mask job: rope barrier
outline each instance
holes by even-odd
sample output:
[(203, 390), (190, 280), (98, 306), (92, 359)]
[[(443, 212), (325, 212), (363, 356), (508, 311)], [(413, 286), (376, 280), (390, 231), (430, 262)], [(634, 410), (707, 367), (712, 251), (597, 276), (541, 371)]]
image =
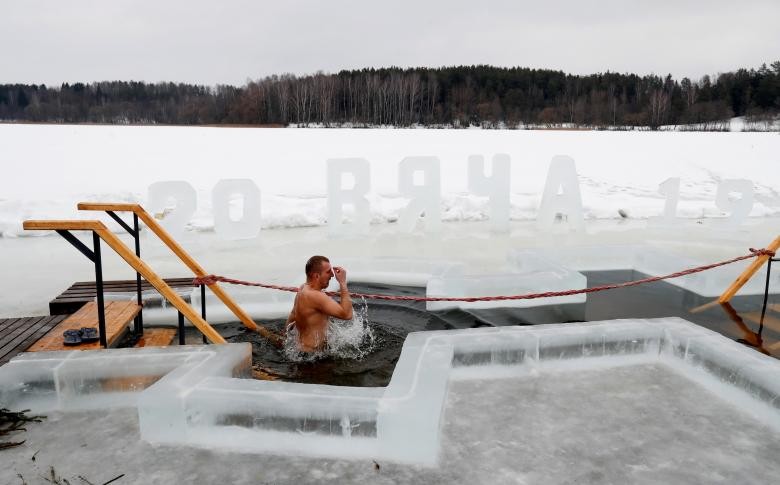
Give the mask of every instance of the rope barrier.
[[(517, 295), (497, 296), (463, 297), (426, 297), (355, 293), (350, 293), (351, 298), (361, 298), (377, 300), (402, 301), (435, 302), (467, 302), (517, 300), (543, 298), (584, 294), (613, 289), (629, 287), (652, 282), (675, 278), (704, 271), (755, 257), (765, 256), (774, 257), (776, 252), (764, 248), (760, 249), (749, 248), (750, 254), (733, 258), (725, 261), (696, 267), (665, 275), (645, 278), (617, 284), (605, 285), (596, 287), (562, 291), (555, 291)], [(208, 286), (218, 282), (271, 289), (290, 292), (298, 292), (300, 288), (239, 280), (216, 275), (208, 275), (193, 279), (193, 284), (197, 286), (203, 284)], [(337, 292), (325, 292), (332, 296), (339, 296)]]

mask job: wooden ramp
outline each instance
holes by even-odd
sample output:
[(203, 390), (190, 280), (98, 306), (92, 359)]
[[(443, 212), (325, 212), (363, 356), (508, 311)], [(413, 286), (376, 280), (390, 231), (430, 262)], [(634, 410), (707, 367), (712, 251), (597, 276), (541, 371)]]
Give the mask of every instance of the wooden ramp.
[(57, 315), (53, 316), (42, 316), (0, 319), (0, 365), (2, 365), (18, 354), (25, 351), (35, 342), (45, 335), (63, 321), (67, 317), (62, 315)]
[[(76, 312), (63, 320), (53, 329), (28, 348), (29, 352), (42, 351), (73, 350), (93, 350), (102, 348), (99, 342), (84, 343), (72, 346), (66, 346), (63, 342), (63, 331), (71, 329), (79, 329), (83, 327), (89, 327), (98, 328), (98, 308), (96, 302), (89, 302)], [(105, 304), (106, 332), (106, 339), (109, 347), (113, 347), (120, 341), (122, 336), (128, 331), (128, 325), (142, 308), (133, 302), (121, 302), (113, 301)]]
[[(87, 303), (95, 300), (96, 296), (96, 285), (94, 281), (87, 281), (83, 282), (76, 282), (48, 303), (51, 315), (71, 314), (74, 313)], [(136, 280), (111, 280), (103, 282), (104, 292), (128, 293), (134, 297), (136, 294)], [(183, 288), (193, 288), (193, 277), (188, 278), (167, 278), (163, 280), (172, 288), (178, 289)], [(141, 280), (142, 291), (157, 291), (149, 282)]]

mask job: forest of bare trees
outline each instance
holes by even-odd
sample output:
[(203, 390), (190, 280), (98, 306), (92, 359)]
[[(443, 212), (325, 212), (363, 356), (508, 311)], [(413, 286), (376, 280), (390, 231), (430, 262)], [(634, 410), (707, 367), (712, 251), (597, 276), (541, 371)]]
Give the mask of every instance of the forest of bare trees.
[(566, 74), (560, 71), (482, 66), (400, 69), (396, 68), (343, 71), (336, 74), (292, 75), (270, 76), (239, 87), (220, 85), (213, 87), (185, 84), (129, 82), (122, 81), (64, 84), (57, 86), (10, 84), (0, 85), (0, 120), (29, 122), (198, 125), (229, 124), (268, 126), (383, 126), (520, 127), (524, 126), (643, 127), (654, 129), (664, 125), (688, 125), (700, 129), (720, 129), (729, 117), (746, 115), (751, 120), (773, 119), (780, 111), (780, 60), (768, 67), (724, 73), (712, 78), (675, 80), (670, 76), (603, 73), (584, 76)]

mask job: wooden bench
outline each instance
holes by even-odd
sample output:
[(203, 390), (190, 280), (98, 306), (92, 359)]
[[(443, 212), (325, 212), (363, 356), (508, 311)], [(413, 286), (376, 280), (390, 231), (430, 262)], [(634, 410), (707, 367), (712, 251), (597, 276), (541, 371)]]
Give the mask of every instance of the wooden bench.
[[(77, 330), (83, 327), (89, 327), (98, 328), (98, 308), (96, 302), (89, 302), (73, 314), (63, 320), (54, 328), (27, 349), (31, 352), (42, 351), (73, 350), (92, 350), (101, 348), (100, 343), (96, 342), (83, 343), (78, 345), (68, 346), (64, 345), (63, 332), (72, 329)], [(109, 347), (116, 346), (128, 329), (128, 325), (140, 311), (141, 307), (134, 302), (112, 301), (105, 304), (106, 332), (106, 340)]]

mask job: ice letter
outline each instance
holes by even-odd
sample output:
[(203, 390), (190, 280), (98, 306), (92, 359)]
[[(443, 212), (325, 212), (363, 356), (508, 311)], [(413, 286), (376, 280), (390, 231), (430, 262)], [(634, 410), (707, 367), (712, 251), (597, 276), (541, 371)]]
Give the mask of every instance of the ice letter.
[(680, 191), (680, 178), (670, 178), (659, 184), (659, 193), (666, 196), (663, 215), (658, 217), (649, 217), (648, 222), (653, 225), (673, 225), (681, 222), (676, 218), (677, 206), (679, 201)]
[(554, 156), (551, 162), (537, 218), (537, 224), (540, 229), (547, 230), (551, 229), (558, 215), (561, 214), (563, 220), (567, 221), (571, 229), (578, 230), (584, 228), (584, 221), (582, 203), (574, 159), (567, 156)]
[[(225, 179), (219, 181), (212, 190), (212, 201), (215, 232), (226, 239), (248, 239), (257, 237), (261, 228), (261, 196), (259, 188), (251, 179)], [(237, 218), (231, 217), (231, 202), (237, 202), (235, 196), (240, 197), (242, 204), (241, 217)]]
[[(183, 234), (185, 226), (191, 219), (196, 210), (197, 196), (195, 189), (186, 181), (162, 181), (151, 184), (148, 189), (148, 207), (155, 218), (161, 219), (160, 224), (174, 237), (179, 237)], [(173, 199), (173, 204), (169, 203)]]
[[(716, 197), (716, 205), (720, 210), (732, 213), (726, 222), (729, 227), (735, 227), (743, 223), (752, 209), (754, 201), (753, 184), (750, 180), (742, 179), (727, 179), (721, 181), (718, 186)], [(730, 199), (729, 194), (738, 193), (742, 196), (735, 200)]]
[[(439, 232), (441, 228), (440, 189), (441, 185), (439, 159), (435, 157), (406, 157), (399, 163), (399, 191), (401, 195), (411, 199), (408, 205), (402, 209), (399, 218), (400, 232), (412, 233), (421, 214), (423, 214), (425, 223), (425, 231), (433, 233)], [(421, 184), (415, 183), (415, 173), (421, 173), (424, 180)]]
[(469, 156), (468, 163), (468, 181), (469, 191), (478, 196), (488, 196), (490, 201), (490, 213), (491, 227), (494, 232), (508, 232), (510, 205), (510, 159), (508, 154), (495, 154), (492, 160), (491, 176), (484, 176), (484, 158), (480, 155)]
[[(368, 161), (361, 158), (344, 158), (342, 159), (329, 159), (327, 163), (328, 205), (328, 213), (327, 217), (330, 234), (334, 236), (364, 235), (369, 233), (370, 214), (369, 205), (366, 195), (370, 189), (370, 170)], [(352, 204), (354, 212), (351, 225), (342, 223), (344, 204)], [(351, 175), (354, 181), (353, 187), (343, 187), (344, 175)]]

